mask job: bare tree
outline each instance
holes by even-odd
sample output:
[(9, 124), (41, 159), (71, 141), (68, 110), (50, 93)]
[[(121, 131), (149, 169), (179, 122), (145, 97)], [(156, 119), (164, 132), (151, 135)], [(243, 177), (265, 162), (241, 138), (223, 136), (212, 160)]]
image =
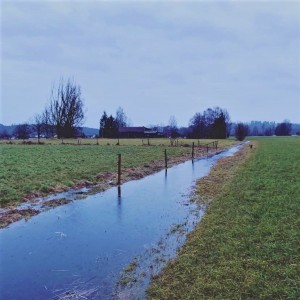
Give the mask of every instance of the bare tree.
[(33, 127), (37, 134), (38, 139), (38, 143), (40, 143), (40, 138), (42, 134), (43, 130), (43, 115), (39, 114), (36, 114), (34, 117), (34, 123)]
[(169, 129), (171, 138), (174, 138), (178, 137), (178, 129), (177, 122), (175, 116), (171, 116), (169, 120)]
[(55, 127), (51, 124), (50, 113), (48, 108), (46, 107), (42, 115), (43, 129), (43, 130), (45, 134), (46, 138), (53, 137), (55, 133)]
[(14, 131), (14, 135), (17, 139), (21, 139), (26, 140), (24, 139), (29, 139), (31, 131), (31, 130), (30, 126), (26, 123), (17, 125)]
[(123, 109), (124, 108), (119, 107), (116, 112), (116, 115), (115, 120), (118, 127), (118, 128), (121, 127), (126, 127), (127, 125), (127, 117)]
[(69, 79), (65, 82), (62, 78), (57, 87), (53, 87), (51, 94), (50, 103), (44, 114), (44, 116), (47, 110), (49, 117), (49, 121), (50, 125), (54, 126), (58, 138), (64, 137), (66, 138), (73, 137), (76, 133), (76, 128), (82, 124), (84, 118), (83, 103), (81, 96), (81, 91), (80, 86), (75, 83)]

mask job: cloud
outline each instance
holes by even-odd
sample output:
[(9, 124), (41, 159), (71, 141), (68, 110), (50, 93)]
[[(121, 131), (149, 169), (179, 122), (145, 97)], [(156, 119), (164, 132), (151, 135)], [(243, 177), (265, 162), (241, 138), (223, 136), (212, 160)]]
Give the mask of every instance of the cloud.
[[(246, 120), (257, 119), (256, 115), (262, 119), (279, 121), (285, 118), (300, 122), (299, 93), (300, 68), (299, 55), (299, 12), (300, 4), (296, 2), (91, 2), (50, 1), (46, 2), (6, 2), (2, 2), (2, 85), (3, 119), (5, 123), (16, 122), (23, 116), (23, 120), (30, 116), (43, 107), (41, 99), (46, 97), (53, 81), (62, 76), (73, 76), (81, 85), (88, 110), (87, 125), (98, 126), (98, 119), (104, 109), (112, 113), (121, 105), (135, 124), (167, 122), (170, 115), (176, 115), (179, 124), (185, 125), (195, 112), (217, 105), (227, 108), (233, 119)], [(17, 116), (13, 107), (18, 105), (21, 97), (28, 104)]]

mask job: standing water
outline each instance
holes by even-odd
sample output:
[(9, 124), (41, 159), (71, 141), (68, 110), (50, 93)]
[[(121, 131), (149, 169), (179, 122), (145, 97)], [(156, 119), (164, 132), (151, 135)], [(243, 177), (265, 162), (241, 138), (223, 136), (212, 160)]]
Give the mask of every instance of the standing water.
[[(120, 279), (120, 272), (129, 264), (135, 268), (137, 257), (148, 256), (138, 262), (140, 269), (145, 271), (141, 277), (145, 277), (142, 288), (133, 292), (133, 299), (145, 298), (145, 290), (153, 268), (150, 254), (161, 245), (163, 240), (168, 241), (166, 247), (161, 247), (161, 257), (169, 258), (176, 255), (176, 250), (184, 241), (183, 237), (170, 238), (172, 232), (176, 231), (180, 224), (186, 224), (185, 233), (191, 230), (202, 215), (203, 211), (196, 216), (192, 212), (195, 208), (195, 204), (190, 204), (188, 195), (195, 180), (208, 174), (214, 163), (220, 158), (231, 155), (239, 150), (240, 146), (236, 146), (227, 151), (206, 159), (202, 159), (186, 162), (171, 168), (166, 172), (162, 171), (139, 180), (128, 182), (122, 185), (122, 197), (118, 196), (117, 186), (104, 192), (89, 196), (83, 201), (75, 201), (40, 214), (26, 221), (19, 221), (0, 231), (0, 299), (75, 299), (75, 296), (91, 299), (107, 299), (118, 298), (123, 293), (116, 287)], [(123, 277), (125, 284), (128, 279)]]

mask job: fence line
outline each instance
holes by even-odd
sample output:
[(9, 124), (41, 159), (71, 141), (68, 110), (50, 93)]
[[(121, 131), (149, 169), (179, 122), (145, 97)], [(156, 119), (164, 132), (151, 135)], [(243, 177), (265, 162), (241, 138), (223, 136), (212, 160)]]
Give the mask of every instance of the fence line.
[[(121, 182), (121, 154), (117, 154), (118, 160), (117, 164), (118, 168), (117, 179), (118, 191), (118, 195), (121, 196), (121, 188), (120, 190)], [(201, 146), (205, 146), (208, 154), (210, 148), (216, 150), (216, 154), (217, 152), (218, 141), (213, 141), (213, 142), (201, 145), (200, 144), (198, 141), (198, 149), (201, 149)], [(168, 159), (167, 154), (167, 150), (165, 147), (164, 151), (164, 155), (165, 169), (167, 173), (168, 165)], [(193, 163), (195, 156), (195, 142), (193, 142), (192, 145), (192, 156), (191, 158)], [(211, 148), (210, 146), (211, 144)]]

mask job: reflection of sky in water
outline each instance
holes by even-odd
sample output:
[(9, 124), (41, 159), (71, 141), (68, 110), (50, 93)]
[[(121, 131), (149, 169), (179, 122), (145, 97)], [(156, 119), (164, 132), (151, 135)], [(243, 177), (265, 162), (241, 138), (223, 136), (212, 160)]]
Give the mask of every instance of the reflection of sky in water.
[(33, 217), (28, 222), (20, 221), (0, 231), (0, 255), (1, 259), (0, 278), (0, 299), (49, 299), (59, 292), (72, 288), (97, 288), (98, 298), (104, 299), (110, 295), (122, 269), (126, 265), (136, 256), (142, 254), (162, 237), (168, 233), (172, 225), (181, 223), (186, 219), (190, 208), (184, 205), (183, 194), (187, 194), (194, 180), (207, 174), (215, 161), (219, 158), (234, 153), (235, 149), (208, 159), (189, 161), (169, 169), (167, 174), (163, 171), (140, 180), (128, 182), (122, 185), (122, 195), (118, 196), (117, 186), (102, 193), (90, 196), (84, 200), (75, 201), (67, 205), (61, 206)]

